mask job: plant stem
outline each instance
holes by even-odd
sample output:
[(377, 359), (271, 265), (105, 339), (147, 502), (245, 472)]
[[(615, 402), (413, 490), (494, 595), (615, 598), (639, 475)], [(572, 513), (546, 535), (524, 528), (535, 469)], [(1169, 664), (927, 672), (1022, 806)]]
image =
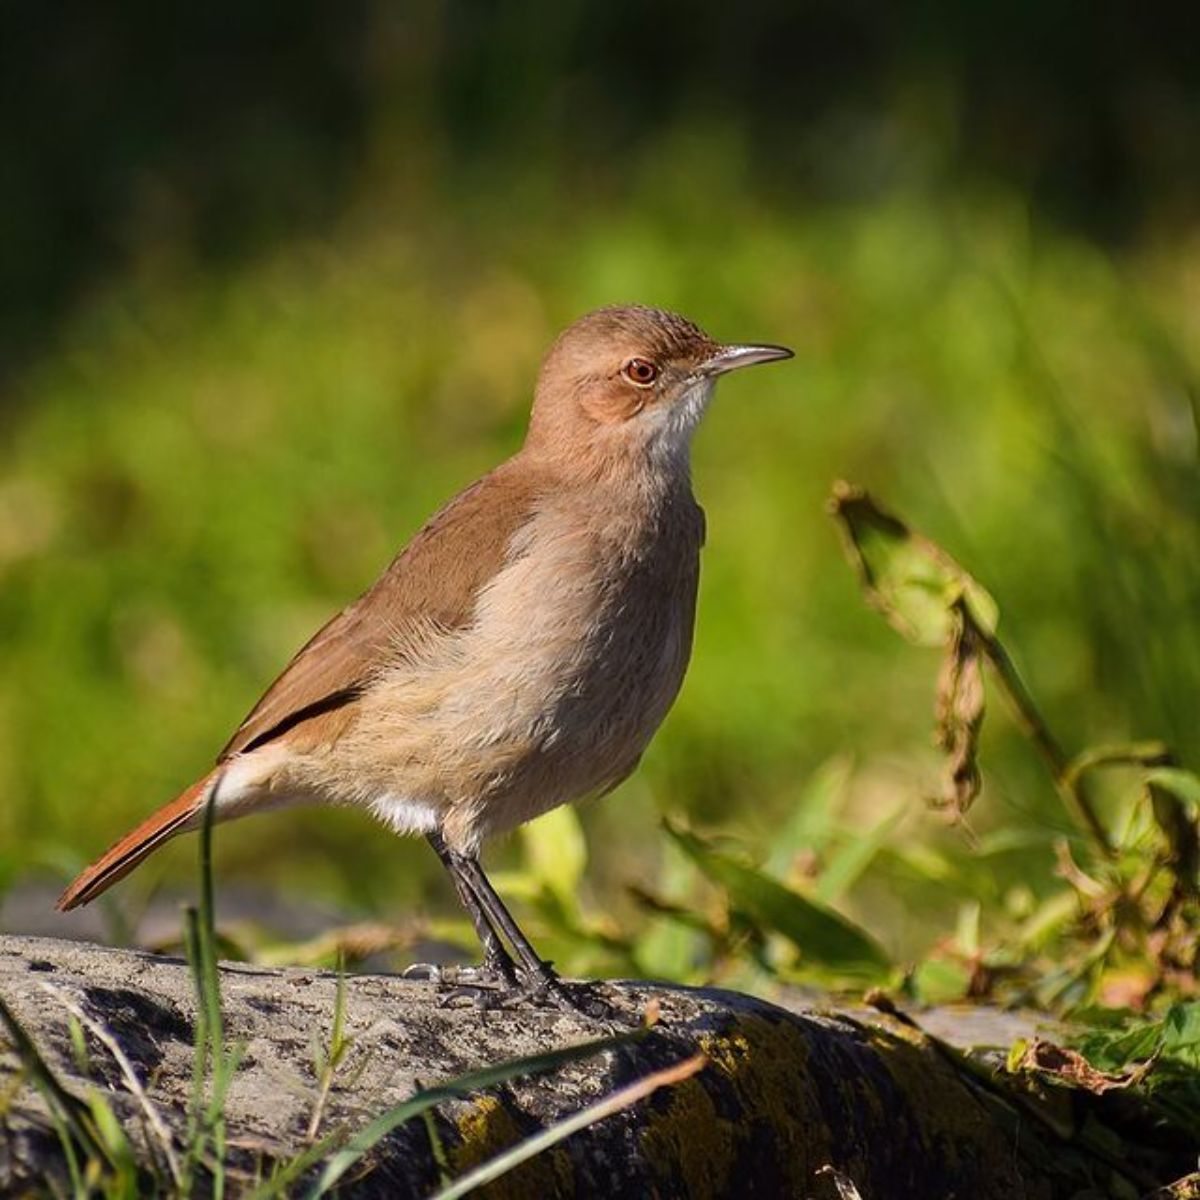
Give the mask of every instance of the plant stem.
[(1020, 726), (1033, 743), (1049, 769), (1056, 788), (1069, 814), (1088, 836), (1095, 848), (1106, 858), (1114, 858), (1115, 851), (1087, 793), (1084, 779), (1069, 773), (1070, 762), (1046, 723), (1002, 643), (992, 634), (975, 621), (967, 604), (959, 601), (963, 621), (971, 627)]

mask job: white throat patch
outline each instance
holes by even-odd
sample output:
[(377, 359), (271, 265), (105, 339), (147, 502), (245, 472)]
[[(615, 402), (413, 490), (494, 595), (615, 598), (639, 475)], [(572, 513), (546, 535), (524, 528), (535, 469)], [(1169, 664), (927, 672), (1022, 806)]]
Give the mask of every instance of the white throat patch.
[(687, 457), (692, 436), (707, 408), (713, 394), (715, 379), (700, 379), (669, 408), (658, 408), (647, 414), (648, 418), (656, 423), (650, 438), (650, 449), (653, 456), (660, 459), (674, 460)]

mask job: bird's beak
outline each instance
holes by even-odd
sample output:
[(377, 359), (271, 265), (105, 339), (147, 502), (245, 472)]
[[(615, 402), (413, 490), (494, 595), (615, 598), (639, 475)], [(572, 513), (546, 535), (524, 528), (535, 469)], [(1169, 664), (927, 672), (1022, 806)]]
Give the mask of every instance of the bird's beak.
[(773, 361), (793, 358), (793, 350), (777, 345), (728, 345), (722, 347), (699, 367), (697, 374), (706, 377), (714, 377), (740, 368)]

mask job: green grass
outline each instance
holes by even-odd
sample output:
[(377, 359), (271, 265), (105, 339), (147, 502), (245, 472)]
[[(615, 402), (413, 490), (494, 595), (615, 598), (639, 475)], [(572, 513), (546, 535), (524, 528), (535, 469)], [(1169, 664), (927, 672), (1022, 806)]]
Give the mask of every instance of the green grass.
[[(78, 865), (200, 773), (257, 695), (312, 628), (364, 586), (437, 504), (518, 444), (539, 355), (558, 327), (595, 303), (629, 298), (679, 307), (719, 336), (780, 340), (796, 347), (796, 362), (726, 381), (697, 441), (694, 479), (710, 519), (695, 656), (682, 696), (637, 776), (614, 796), (583, 810), (587, 867), (570, 898), (512, 843), (496, 855), (525, 893), (524, 910), (561, 965), (590, 972), (667, 964), (687, 978), (708, 968), (702, 940), (631, 900), (630, 884), (698, 910), (706, 895), (658, 826), (665, 813), (725, 832), (762, 860), (829, 761), (848, 763), (812, 868), (819, 877), (844, 853), (838, 908), (898, 962), (920, 960), (956, 934), (964, 907), (977, 906), (984, 945), (1056, 895), (1054, 840), (1071, 829), (1049, 780), (1016, 725), (996, 711), (984, 729), (985, 793), (973, 811), (974, 844), (924, 808), (940, 768), (929, 738), (936, 659), (894, 637), (862, 604), (822, 505), (835, 476), (862, 482), (961, 559), (1001, 605), (1005, 641), (1062, 742), (1075, 747), (1162, 737), (1186, 768), (1200, 759), (1195, 713), (1200, 661), (1200, 492), (1195, 486), (1199, 339), (1192, 293), (1200, 246), (1139, 246), (1118, 259), (1071, 235), (1034, 225), (1015, 195), (964, 189), (895, 189), (866, 204), (829, 209), (759, 196), (722, 145), (692, 136), (663, 144), (617, 199), (515, 189), (499, 217), (466, 191), (358, 208), (321, 239), (295, 243), (234, 271), (203, 267), (172, 247), (148, 247), (143, 269), (89, 297), (46, 358), (19, 382), (0, 459), (0, 848), (0, 881), (19, 878), (35, 860)], [(454, 904), (431, 855), (351, 813), (302, 813), (248, 820), (222, 842), (220, 877), (328, 899), (357, 916), (399, 920)], [(184, 880), (191, 849), (178, 845), (139, 871), (117, 897), (127, 907), (156, 882)], [(1107, 821), (1120, 816), (1120, 790), (1105, 784), (1097, 801)], [(878, 847), (847, 850), (889, 821)]]

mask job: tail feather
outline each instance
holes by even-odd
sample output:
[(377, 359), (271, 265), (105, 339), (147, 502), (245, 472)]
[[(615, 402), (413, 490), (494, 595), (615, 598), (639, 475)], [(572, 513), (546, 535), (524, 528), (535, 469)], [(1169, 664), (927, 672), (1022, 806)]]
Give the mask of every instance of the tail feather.
[(155, 850), (179, 833), (191, 827), (207, 798), (208, 789), (218, 772), (214, 770), (153, 814), (109, 849), (103, 856), (79, 875), (60, 897), (57, 907), (64, 912), (88, 903), (128, 874)]

